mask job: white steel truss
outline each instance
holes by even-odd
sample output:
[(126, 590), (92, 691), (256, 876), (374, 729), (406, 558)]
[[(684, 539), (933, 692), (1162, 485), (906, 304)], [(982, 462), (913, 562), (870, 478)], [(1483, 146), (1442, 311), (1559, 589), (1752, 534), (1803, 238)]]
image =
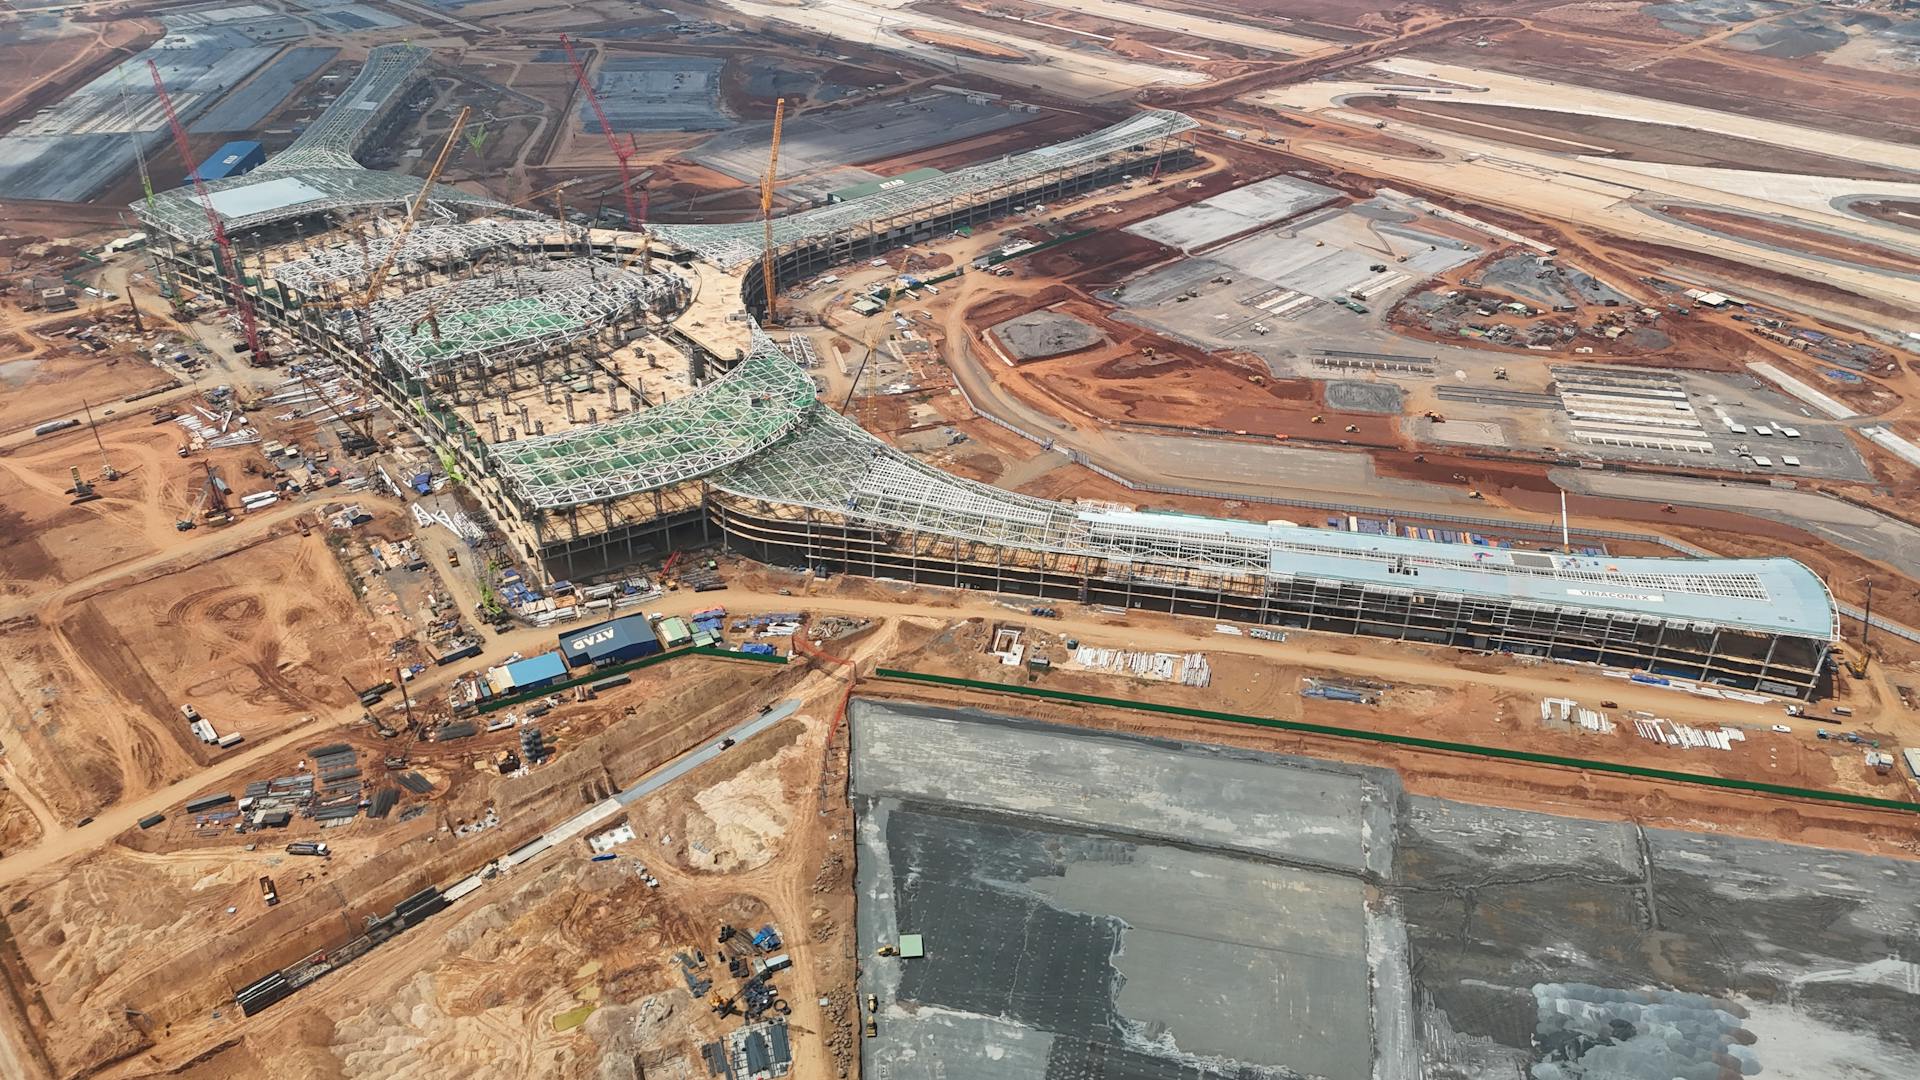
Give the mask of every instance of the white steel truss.
[[(622, 318), (671, 306), (686, 287), (677, 276), (664, 272), (645, 275), (583, 258), (530, 267), (504, 267), (489, 275), (467, 278), (376, 301), (369, 310), (380, 352), (417, 378), (460, 364), (479, 364), (494, 368), (512, 366), (529, 357), (566, 347)], [(345, 327), (361, 316), (355, 311), (337, 317)]]
[[(1198, 126), (1186, 115), (1164, 110), (1144, 112), (1123, 122), (1079, 138), (999, 159), (860, 198), (774, 219), (774, 242), (777, 249), (816, 242), (852, 231), (864, 232), (871, 223), (896, 218), (910, 218), (939, 207), (976, 202), (1020, 190), (1025, 184), (1052, 173), (1084, 170), (1109, 156), (1173, 137)], [(760, 257), (764, 244), (763, 227), (760, 223), (652, 225), (654, 234), (730, 271)]]

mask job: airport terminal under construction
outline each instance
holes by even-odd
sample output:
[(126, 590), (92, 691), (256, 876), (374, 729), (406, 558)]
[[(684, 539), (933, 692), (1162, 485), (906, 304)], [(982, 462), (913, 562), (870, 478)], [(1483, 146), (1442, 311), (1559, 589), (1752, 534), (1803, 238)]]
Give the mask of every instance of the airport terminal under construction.
[[(378, 217), (347, 229), (346, 216), (416, 202), (421, 180), (359, 168), (353, 157), (425, 69), (426, 49), (382, 45), (341, 98), (293, 146), (247, 176), (210, 183), (205, 206), (186, 188), (137, 206), (160, 277), (228, 296), (275, 334), (282, 353), (304, 364), (343, 367), (440, 453), (535, 572), (564, 578), (599, 573), (704, 537), (772, 563), (914, 581), (1618, 665), (1799, 698), (1815, 691), (1838, 630), (1834, 600), (1815, 573), (1793, 559), (1655, 559), (1500, 549), (1180, 516), (1094, 509), (1029, 497), (950, 475), (894, 449), (818, 400), (804, 341), (783, 345), (761, 332), (768, 296), (764, 266), (781, 282), (1108, 184), (1190, 165), (1192, 119), (1154, 110), (1078, 138), (787, 216), (761, 223), (653, 226), (643, 231), (590, 230), (436, 185), (401, 225)], [(232, 294), (215, 233), (227, 234), (246, 291)]]

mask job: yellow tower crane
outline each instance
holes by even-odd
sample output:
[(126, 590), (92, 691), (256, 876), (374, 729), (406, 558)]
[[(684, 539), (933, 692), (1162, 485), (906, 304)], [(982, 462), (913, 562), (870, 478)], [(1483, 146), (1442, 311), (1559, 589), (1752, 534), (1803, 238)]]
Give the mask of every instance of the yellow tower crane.
[(783, 97), (777, 100), (773, 124), (768, 168), (762, 179), (761, 190), (761, 209), (763, 217), (764, 241), (762, 260), (763, 280), (766, 298), (766, 320), (769, 325), (777, 325), (776, 291), (773, 226), (771, 216), (773, 191), (777, 173), (778, 157), (782, 134), (785, 102)]

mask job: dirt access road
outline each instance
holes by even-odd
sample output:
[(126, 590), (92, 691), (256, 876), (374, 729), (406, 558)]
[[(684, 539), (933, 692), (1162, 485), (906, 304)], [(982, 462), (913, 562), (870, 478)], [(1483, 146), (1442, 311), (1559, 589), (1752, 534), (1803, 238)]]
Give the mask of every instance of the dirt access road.
[[(1781, 706), (1698, 699), (1604, 677), (1589, 669), (1555, 665), (1486, 672), (1463, 670), (1454, 664), (1452, 652), (1328, 635), (1297, 632), (1281, 643), (1213, 633), (1207, 621), (1135, 612), (1125, 618), (1063, 608), (1066, 617), (1047, 621), (1048, 628), (1096, 645), (1151, 650), (1230, 653), (1270, 659), (1277, 663), (1394, 682), (1446, 687), (1491, 686), (1520, 695), (1618, 701), (1621, 707), (1706, 722), (1771, 724), (1782, 718)], [(35, 845), (0, 859), (0, 884), (8, 884), (50, 870), (66, 859), (105, 845), (149, 813), (167, 811), (186, 799), (228, 783), (273, 755), (311, 740), (323, 740), (358, 717), (356, 708), (314, 720), (220, 762), (199, 775), (109, 809), (87, 828), (55, 830)], [(971, 618), (1005, 620), (1025, 617), (1022, 610), (962, 593), (930, 589), (892, 599), (845, 598), (820, 587), (805, 596), (731, 588), (722, 593), (677, 592), (648, 603), (646, 609), (679, 616), (720, 603), (736, 611), (792, 610), (883, 620), (912, 616), (951, 620)], [(474, 666), (497, 662), (515, 652), (527, 653), (552, 646), (553, 630), (526, 628), (492, 639)], [(435, 693), (449, 676), (435, 672), (412, 684), (417, 699)], [(1920, 742), (1920, 725), (1907, 718), (1911, 738)], [(1884, 719), (1863, 708), (1860, 723)], [(1891, 710), (1884, 720), (1899, 722)]]

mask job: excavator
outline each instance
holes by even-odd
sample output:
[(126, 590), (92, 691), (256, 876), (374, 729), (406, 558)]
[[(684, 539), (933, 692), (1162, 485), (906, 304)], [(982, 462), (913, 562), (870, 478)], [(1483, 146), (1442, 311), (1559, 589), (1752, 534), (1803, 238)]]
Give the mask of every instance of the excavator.
[(1842, 642), (1839, 647), (1839, 653), (1842, 664), (1850, 675), (1856, 679), (1864, 679), (1868, 673), (1869, 657), (1863, 652), (1854, 647)]

